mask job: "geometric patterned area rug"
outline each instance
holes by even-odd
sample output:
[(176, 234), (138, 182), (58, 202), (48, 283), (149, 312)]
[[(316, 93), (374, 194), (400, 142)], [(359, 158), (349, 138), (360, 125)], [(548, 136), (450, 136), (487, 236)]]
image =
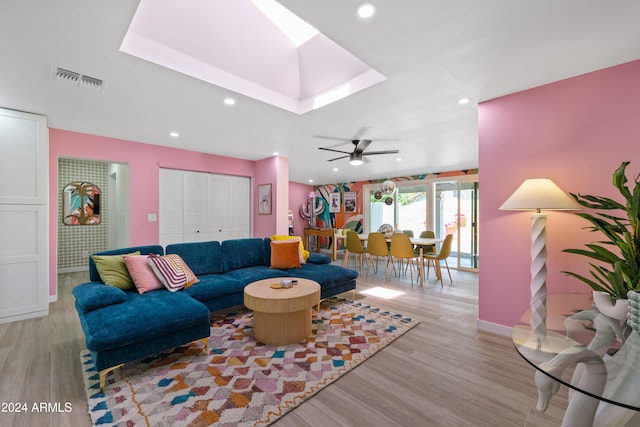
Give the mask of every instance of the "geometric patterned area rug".
[(313, 335), (300, 343), (284, 346), (271, 346), (256, 342), (252, 332), (252, 312), (243, 308), (212, 316), (211, 335), (209, 339), (209, 354), (204, 353), (201, 342), (192, 343), (157, 355), (126, 364), (108, 375), (104, 392), (99, 392), (99, 379), (87, 349), (81, 353), (89, 410), (93, 425), (142, 426), (262, 426), (270, 424), (418, 324), (416, 320), (347, 300), (330, 299), (323, 301), (320, 312), (313, 312)]

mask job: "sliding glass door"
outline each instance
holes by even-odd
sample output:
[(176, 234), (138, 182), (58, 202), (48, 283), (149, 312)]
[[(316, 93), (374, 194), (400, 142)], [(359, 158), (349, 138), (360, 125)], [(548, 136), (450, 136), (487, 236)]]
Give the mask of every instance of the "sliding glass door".
[(478, 180), (474, 181), (447, 181), (435, 183), (435, 207), (436, 235), (440, 237), (450, 234), (454, 235), (451, 258), (447, 261), (459, 268), (472, 269), (479, 269), (478, 238), (478, 201), (479, 191)]
[(397, 228), (418, 237), (422, 231), (430, 229), (427, 225), (428, 221), (427, 206), (427, 186), (423, 184), (412, 186), (406, 186), (398, 187), (397, 192)]
[(449, 265), (454, 268), (475, 270), (479, 268), (478, 239), (478, 212), (479, 190), (477, 175), (442, 179), (396, 182), (397, 189), (392, 195), (381, 195), (377, 184), (363, 185), (364, 199), (370, 201), (364, 205), (364, 232), (377, 231), (382, 224), (390, 224), (394, 229), (410, 232), (417, 237), (423, 230), (433, 230), (438, 237), (442, 238), (449, 233), (454, 235), (451, 256), (448, 260)]

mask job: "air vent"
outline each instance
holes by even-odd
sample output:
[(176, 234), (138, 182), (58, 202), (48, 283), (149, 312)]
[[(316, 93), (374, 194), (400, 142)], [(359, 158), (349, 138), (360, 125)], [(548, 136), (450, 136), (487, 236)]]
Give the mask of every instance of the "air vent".
[(103, 80), (88, 76), (84, 75), (81, 76), (80, 84), (84, 86), (88, 86), (96, 89), (100, 89), (101, 88), (103, 84)]
[(69, 82), (79, 87), (87, 87), (96, 90), (103, 93), (105, 88), (105, 83), (103, 80), (93, 77), (81, 74), (77, 72), (57, 67), (52, 67), (51, 71), (52, 79)]
[(80, 78), (80, 74), (78, 73), (67, 70), (61, 68), (57, 68), (55, 74), (56, 78), (70, 81), (76, 83), (78, 82)]

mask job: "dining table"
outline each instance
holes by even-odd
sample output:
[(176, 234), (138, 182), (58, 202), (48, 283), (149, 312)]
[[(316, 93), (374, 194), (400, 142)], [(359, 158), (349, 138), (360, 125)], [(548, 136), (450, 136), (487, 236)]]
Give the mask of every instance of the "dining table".
[[(444, 241), (444, 238), (431, 238), (409, 237), (412, 244), (418, 247), (419, 269), (418, 273), (420, 286), (423, 286), (424, 282), (424, 277), (423, 273), (424, 269), (424, 246), (431, 246)], [(439, 262), (435, 262), (435, 267), (436, 275), (439, 280), (441, 277), (441, 270)], [(368, 234), (358, 234), (361, 241), (365, 244), (368, 239)], [(348, 250), (345, 249), (345, 252), (343, 260), (343, 266), (346, 266), (348, 259)], [(385, 239), (389, 244), (391, 241), (391, 237), (385, 237)]]

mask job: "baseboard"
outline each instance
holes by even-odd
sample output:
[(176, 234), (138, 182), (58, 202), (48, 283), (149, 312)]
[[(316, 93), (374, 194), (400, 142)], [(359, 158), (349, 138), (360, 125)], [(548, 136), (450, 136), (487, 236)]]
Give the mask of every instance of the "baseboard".
[(499, 335), (511, 337), (513, 333), (513, 328), (499, 324), (494, 323), (481, 320), (478, 319), (476, 325), (478, 330), (493, 333)]

